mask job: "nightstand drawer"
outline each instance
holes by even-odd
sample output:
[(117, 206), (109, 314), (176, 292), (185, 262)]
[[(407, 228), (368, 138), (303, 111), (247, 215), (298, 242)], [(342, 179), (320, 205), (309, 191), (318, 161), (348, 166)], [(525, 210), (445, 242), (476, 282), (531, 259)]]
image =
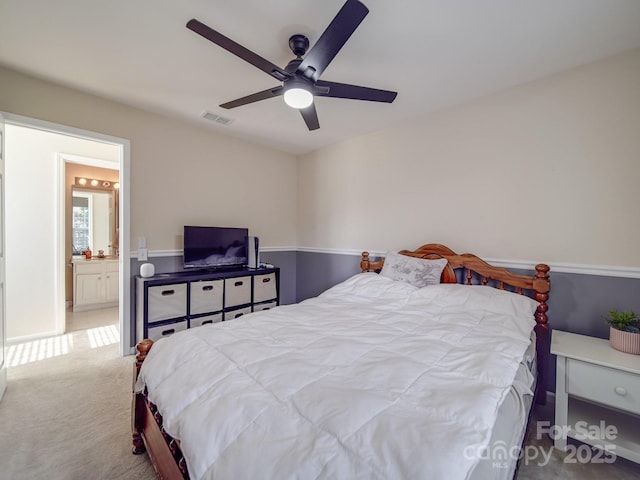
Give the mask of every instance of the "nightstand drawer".
[(566, 389), (568, 394), (585, 399), (590, 400), (637, 414), (640, 414), (640, 376), (627, 372), (569, 358), (567, 362)]

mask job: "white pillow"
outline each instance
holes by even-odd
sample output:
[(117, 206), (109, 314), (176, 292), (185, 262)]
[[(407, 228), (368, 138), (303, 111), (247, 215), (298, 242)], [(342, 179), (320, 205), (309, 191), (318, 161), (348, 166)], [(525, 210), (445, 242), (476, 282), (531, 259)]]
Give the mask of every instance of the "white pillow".
[(386, 255), (380, 275), (387, 277), (393, 280), (404, 282), (420, 288), (430, 285), (435, 285), (440, 283), (440, 278), (443, 270), (447, 263), (447, 259), (425, 259), (408, 256), (390, 252)]

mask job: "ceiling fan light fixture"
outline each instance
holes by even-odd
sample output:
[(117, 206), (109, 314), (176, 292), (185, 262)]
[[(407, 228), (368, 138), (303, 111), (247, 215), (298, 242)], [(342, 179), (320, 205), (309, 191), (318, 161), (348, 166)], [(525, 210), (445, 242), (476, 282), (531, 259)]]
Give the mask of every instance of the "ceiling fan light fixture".
[(293, 108), (299, 109), (303, 109), (309, 107), (313, 102), (313, 97), (312, 93), (308, 90), (304, 88), (297, 87), (293, 87), (286, 90), (283, 95), (285, 103), (289, 106)]
[(398, 92), (322, 80), (319, 78), (370, 11), (360, 0), (346, 0), (343, 6), (319, 37), (312, 49), (307, 53), (309, 41), (305, 35), (297, 33), (289, 37), (289, 46), (296, 58), (289, 61), (285, 68), (281, 68), (215, 30), (195, 19), (189, 20), (186, 25), (189, 29), (279, 81), (280, 85), (221, 104), (221, 108), (230, 109), (283, 95), (286, 105), (298, 109), (309, 131), (316, 130), (320, 128), (314, 101), (314, 96), (392, 103)]

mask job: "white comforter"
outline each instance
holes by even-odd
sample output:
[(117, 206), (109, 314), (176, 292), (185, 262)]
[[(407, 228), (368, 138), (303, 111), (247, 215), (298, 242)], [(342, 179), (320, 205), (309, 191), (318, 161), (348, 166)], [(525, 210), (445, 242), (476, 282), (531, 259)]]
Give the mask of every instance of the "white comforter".
[(149, 397), (163, 415), (165, 431), (181, 441), (191, 478), (244, 479), (467, 479), (477, 461), (472, 454), (488, 444), (499, 405), (508, 391), (530, 339), (536, 303), (529, 298), (483, 286), (439, 285), (419, 289), (369, 273), (357, 275), (311, 300), (248, 315), (232, 321), (184, 331), (155, 343), (143, 366), (135, 389), (148, 388)]

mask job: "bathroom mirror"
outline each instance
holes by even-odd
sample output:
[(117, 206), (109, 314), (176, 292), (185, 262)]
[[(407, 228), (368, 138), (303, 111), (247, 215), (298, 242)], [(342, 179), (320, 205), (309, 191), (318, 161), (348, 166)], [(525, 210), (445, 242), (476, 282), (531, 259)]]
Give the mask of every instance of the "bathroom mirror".
[(74, 186), (72, 190), (72, 235), (73, 255), (81, 255), (89, 246), (94, 256), (98, 256), (99, 250), (103, 250), (105, 256), (118, 255), (118, 225), (117, 204), (118, 190), (96, 190), (89, 188), (80, 188)]

